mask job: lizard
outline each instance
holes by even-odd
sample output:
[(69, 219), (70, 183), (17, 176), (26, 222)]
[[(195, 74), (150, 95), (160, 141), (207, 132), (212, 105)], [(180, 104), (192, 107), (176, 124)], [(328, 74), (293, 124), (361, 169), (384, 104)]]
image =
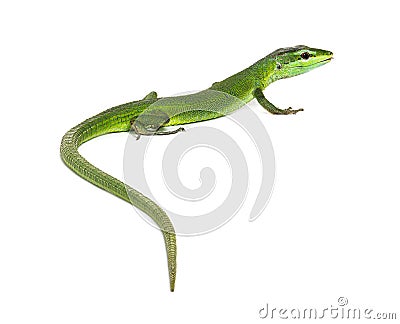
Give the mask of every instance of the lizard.
[(173, 225), (165, 211), (153, 201), (134, 189), (96, 167), (85, 159), (78, 151), (79, 146), (96, 137), (110, 133), (131, 131), (138, 139), (142, 136), (174, 134), (185, 130), (181, 127), (171, 130), (166, 126), (178, 126), (218, 118), (235, 111), (254, 99), (266, 110), (275, 115), (293, 115), (303, 110), (290, 108), (280, 109), (273, 104), (263, 95), (263, 90), (272, 83), (278, 80), (288, 78), (302, 74), (321, 66), (331, 61), (334, 55), (331, 51), (300, 45), (278, 49), (241, 71), (219, 82), (215, 82), (207, 89), (193, 94), (171, 97), (158, 98), (157, 93), (152, 91), (141, 100), (134, 101), (110, 108), (82, 122), (65, 133), (62, 139), (60, 147), (60, 155), (65, 164), (74, 172), (91, 183), (126, 201), (145, 213), (154, 221), (161, 230), (166, 248), (170, 291), (175, 290), (177, 248), (176, 243), (176, 236)]

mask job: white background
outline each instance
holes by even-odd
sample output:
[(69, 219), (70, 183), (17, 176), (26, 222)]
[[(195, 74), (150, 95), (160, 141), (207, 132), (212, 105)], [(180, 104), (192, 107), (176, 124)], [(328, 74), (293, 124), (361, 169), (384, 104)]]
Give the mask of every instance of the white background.
[[(140, 1), (26, 1), (2, 2), (0, 7), (1, 177), (2, 197), (0, 227), (0, 323), (216, 323), (251, 323), (260, 321), (258, 312), (267, 302), (274, 307), (326, 307), (337, 304), (338, 296), (348, 297), (350, 306), (399, 313), (399, 191), (400, 187), (399, 124), (399, 21), (396, 1), (297, 1)], [(165, 251), (160, 233), (149, 226), (124, 202), (84, 181), (65, 167), (59, 157), (59, 145), (62, 135), (72, 126), (108, 107), (140, 98), (153, 89), (163, 96), (204, 88), (246, 67), (277, 48), (299, 44), (332, 50), (336, 58), (332, 63), (304, 75), (275, 83), (265, 90), (266, 96), (280, 107), (304, 107), (306, 111), (295, 116), (272, 116), (255, 103), (251, 105), (259, 114), (270, 134), (276, 154), (277, 176), (273, 196), (263, 215), (255, 223), (249, 223), (247, 213), (243, 211), (224, 227), (208, 235), (178, 239), (178, 273), (175, 293), (169, 293)], [(122, 179), (123, 152), (127, 134), (114, 134), (94, 140), (82, 147), (81, 152), (96, 165)]]

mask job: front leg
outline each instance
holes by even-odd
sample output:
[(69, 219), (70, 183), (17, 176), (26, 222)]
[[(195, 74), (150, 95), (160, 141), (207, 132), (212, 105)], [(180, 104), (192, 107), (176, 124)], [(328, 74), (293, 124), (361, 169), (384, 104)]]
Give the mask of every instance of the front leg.
[(269, 112), (276, 115), (284, 115), (295, 114), (300, 111), (302, 111), (305, 109), (299, 109), (295, 110), (290, 107), (286, 109), (279, 109), (266, 99), (261, 89), (259, 88), (258, 88), (254, 90), (254, 96), (257, 100), (259, 104)]

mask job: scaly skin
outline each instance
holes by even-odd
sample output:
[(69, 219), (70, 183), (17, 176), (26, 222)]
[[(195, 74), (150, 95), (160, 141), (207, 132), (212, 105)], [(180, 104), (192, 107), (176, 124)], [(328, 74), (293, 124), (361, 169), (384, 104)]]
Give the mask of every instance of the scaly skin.
[(156, 92), (151, 92), (143, 99), (111, 108), (84, 121), (67, 132), (63, 137), (60, 149), (61, 157), (67, 166), (80, 176), (95, 185), (130, 203), (151, 217), (160, 228), (163, 235), (167, 253), (170, 286), (170, 290), (174, 292), (176, 273), (176, 238), (173, 225), (165, 212), (154, 202), (137, 191), (92, 165), (78, 153), (79, 146), (93, 138), (106, 134), (116, 132), (128, 132), (131, 128), (138, 136), (143, 135), (166, 134), (175, 133), (181, 129), (173, 131), (163, 131), (158, 129), (164, 126), (182, 125), (221, 117), (238, 109), (248, 102), (255, 98), (265, 109), (274, 114), (294, 114), (302, 110), (280, 109), (271, 104), (263, 95), (262, 91), (272, 82), (304, 73), (329, 62), (333, 54), (328, 51), (301, 46), (278, 49), (246, 69), (220, 82), (216, 82), (208, 89), (194, 94), (175, 97), (157, 98)]

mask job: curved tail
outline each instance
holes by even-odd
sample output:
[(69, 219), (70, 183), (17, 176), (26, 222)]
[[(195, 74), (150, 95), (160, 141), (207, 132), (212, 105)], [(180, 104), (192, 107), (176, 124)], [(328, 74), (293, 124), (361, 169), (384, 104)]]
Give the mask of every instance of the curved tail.
[(80, 155), (78, 151), (79, 146), (90, 139), (109, 133), (116, 132), (129, 131), (130, 127), (130, 121), (134, 118), (157, 99), (146, 96), (144, 100), (129, 103), (111, 108), (99, 114), (84, 121), (67, 132), (62, 139), (60, 149), (61, 158), (68, 167), (81, 177), (101, 188), (130, 203), (148, 215), (160, 228), (164, 238), (167, 254), (170, 285), (170, 290), (174, 291), (176, 272), (176, 238), (173, 226), (167, 215), (156, 203), (124, 183), (104, 172), (93, 165)]

